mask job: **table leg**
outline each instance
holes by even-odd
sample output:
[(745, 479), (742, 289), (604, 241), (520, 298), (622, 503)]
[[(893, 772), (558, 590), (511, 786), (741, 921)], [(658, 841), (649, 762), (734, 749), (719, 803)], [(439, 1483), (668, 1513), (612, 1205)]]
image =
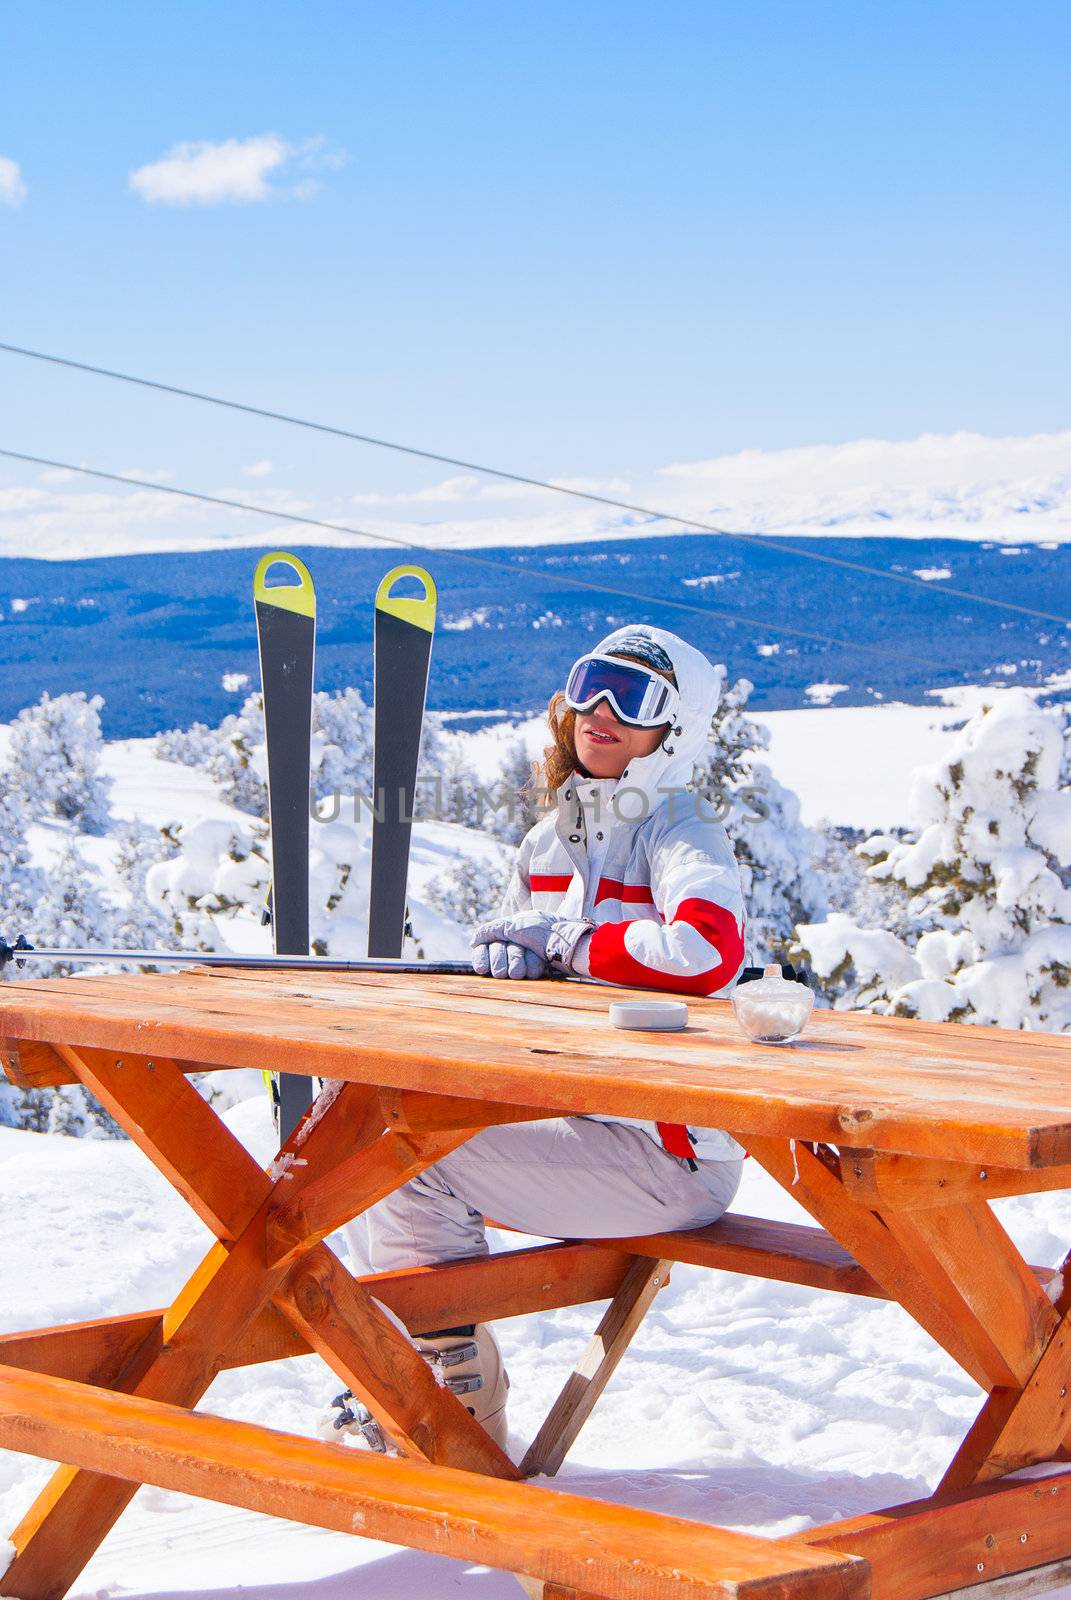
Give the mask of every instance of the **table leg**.
[(636, 1257), (584, 1353), (531, 1444), (520, 1466), (523, 1476), (555, 1475), (621, 1360), (659, 1290), (669, 1281), (671, 1263), (667, 1260)]
[(934, 1261), (928, 1276), (934, 1281), (944, 1281), (947, 1294), (937, 1298), (926, 1277), (920, 1274), (921, 1245), (917, 1259), (910, 1259), (883, 1219), (846, 1190), (837, 1172), (815, 1155), (807, 1144), (772, 1138), (748, 1136), (748, 1148), (753, 1157), (840, 1242), (885, 1290), (987, 1391), (1002, 1382), (1015, 1381), (1005, 1360), (993, 1346), (986, 1330)]
[[(279, 1161), (276, 1181), (262, 1171), (171, 1061), (118, 1056), (97, 1050), (62, 1049), (64, 1060), (221, 1237), (165, 1316), (162, 1349), (156, 1334), (136, 1351), (114, 1387), (149, 1398), (195, 1406), (224, 1362), (222, 1353), (242, 1336), (295, 1269), (288, 1256), (271, 1262), (267, 1242), (271, 1220), (363, 1145), (371, 1147), (385, 1132), (374, 1090), (344, 1085), (324, 1115), (299, 1126)], [(360, 1380), (368, 1369), (367, 1387), (387, 1428), (402, 1441), (444, 1463), (517, 1478), (517, 1471), (452, 1394), (438, 1386), (423, 1359), (383, 1316), (351, 1333), (352, 1375)], [(60, 1600), (134, 1493), (137, 1485), (62, 1466), (12, 1535), (17, 1553), (4, 1578), (4, 1594), (23, 1600)], [(312, 1244), (306, 1258), (337, 1284), (353, 1280), (323, 1245)], [(368, 1307), (351, 1297), (346, 1310), (363, 1317)], [(383, 1366), (392, 1367), (392, 1394), (386, 1395)], [(438, 1157), (432, 1138), (424, 1165)], [(358, 1193), (351, 1213), (356, 1216), (365, 1201)], [(377, 1353), (376, 1370), (370, 1370), (370, 1347)]]
[(1071, 1257), (1066, 1261), (1061, 1293), (1053, 1305), (986, 1202), (973, 1199), (932, 1208), (873, 1212), (842, 1184), (838, 1175), (804, 1144), (791, 1149), (785, 1141), (752, 1138), (748, 1147), (773, 1176), (840, 1240), (907, 1311), (987, 1390), (989, 1396), (940, 1485), (940, 1494), (997, 1478), (1028, 1465), (1059, 1459), (1071, 1425)]
[(955, 1490), (996, 1478), (1035, 1462), (1064, 1459), (1071, 1417), (1071, 1256), (1066, 1258), (1061, 1273), (1062, 1287), (1052, 1308), (1058, 1323), (1039, 1361), (1024, 1386), (993, 1390), (943, 1478), (939, 1491)]

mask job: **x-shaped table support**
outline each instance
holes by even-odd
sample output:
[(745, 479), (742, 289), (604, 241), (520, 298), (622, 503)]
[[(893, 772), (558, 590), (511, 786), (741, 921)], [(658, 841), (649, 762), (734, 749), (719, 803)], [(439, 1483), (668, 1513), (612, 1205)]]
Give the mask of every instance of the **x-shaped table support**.
[[(309, 1348), (315, 1349), (376, 1416), (404, 1455), (510, 1480), (521, 1475), (452, 1394), (439, 1386), (416, 1351), (322, 1241), (330, 1233), (491, 1123), (545, 1117), (549, 1110), (344, 1083), (330, 1085), (267, 1174), (261, 1170), (172, 1061), (57, 1045), (53, 1049), (186, 1199), (218, 1239), (160, 1323), (133, 1349), (110, 1383), (115, 1390), (188, 1408), (197, 1404), (226, 1358), (273, 1304)], [(935, 1163), (842, 1152), (752, 1133), (750, 1152), (989, 1394), (981, 1413), (947, 1473), (933, 1506), (950, 1505), (949, 1496), (1034, 1462), (1058, 1458), (1068, 1435), (1071, 1373), (1071, 1256), (1052, 1300), (1027, 1266), (960, 1163), (952, 1196), (911, 1198)], [(136, 1484), (79, 1468), (60, 1467), (12, 1537), (18, 1552), (2, 1583), (6, 1594), (48, 1600), (63, 1595), (135, 1492)], [(906, 1551), (888, 1541), (913, 1541), (907, 1554), (945, 1542), (927, 1503), (913, 1520), (894, 1513), (811, 1531), (806, 1544), (882, 1558), (889, 1570), (902, 1566)], [(658, 1279), (660, 1264), (640, 1265), (611, 1308), (612, 1327), (599, 1329), (620, 1355)], [(904, 1161), (899, 1192), (869, 1191), (856, 1180), (868, 1161)], [(584, 1396), (567, 1389), (562, 1406), (582, 1410)]]
[[(1052, 1299), (977, 1189), (966, 1185), (950, 1199), (914, 1191), (906, 1180), (884, 1194), (847, 1186), (844, 1179), (852, 1154), (762, 1137), (749, 1140), (752, 1155), (835, 1237), (894, 1299), (987, 1391), (988, 1399), (939, 1486), (938, 1495), (968, 1488), (1036, 1463), (1065, 1459), (1071, 1419), (1071, 1253), (1054, 1279)], [(935, 1164), (897, 1158), (909, 1176)]]
[[(459, 1145), (488, 1122), (529, 1118), (547, 1113), (419, 1094), (389, 1093), (350, 1083), (329, 1085), (266, 1174), (172, 1061), (56, 1045), (56, 1052), (185, 1198), (218, 1239), (164, 1316), (162, 1333), (145, 1339), (111, 1387), (145, 1398), (193, 1408), (219, 1372), (225, 1355), (271, 1302), (371, 1411), (404, 1455), (512, 1480), (521, 1474), (454, 1395), (438, 1384), (426, 1363), (322, 1239)], [(60, 1467), (12, 1536), (17, 1553), (3, 1580), (5, 1595), (63, 1596), (128, 1503), (137, 1485), (75, 1468)]]

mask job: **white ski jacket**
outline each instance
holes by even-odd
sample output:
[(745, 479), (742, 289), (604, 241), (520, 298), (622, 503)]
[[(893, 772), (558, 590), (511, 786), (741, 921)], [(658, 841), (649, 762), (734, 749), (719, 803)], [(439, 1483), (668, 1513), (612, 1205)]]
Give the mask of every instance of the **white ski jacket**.
[[(589, 919), (596, 925), (575, 966), (577, 976), (598, 982), (705, 996), (730, 990), (743, 963), (745, 915), (737, 863), (723, 825), (688, 788), (721, 692), (718, 675), (703, 654), (671, 633), (646, 625), (630, 625), (606, 636), (596, 648), (601, 653), (619, 648), (626, 635), (642, 634), (657, 642), (672, 660), (680, 694), (679, 719), (655, 753), (632, 761), (619, 779), (588, 779), (575, 772), (555, 794), (555, 807), (531, 829), (520, 844), (515, 871), (498, 915), (503, 916), (530, 909)], [(596, 1120), (634, 1122), (674, 1155), (709, 1160), (738, 1159), (744, 1151), (722, 1130), (601, 1116)]]

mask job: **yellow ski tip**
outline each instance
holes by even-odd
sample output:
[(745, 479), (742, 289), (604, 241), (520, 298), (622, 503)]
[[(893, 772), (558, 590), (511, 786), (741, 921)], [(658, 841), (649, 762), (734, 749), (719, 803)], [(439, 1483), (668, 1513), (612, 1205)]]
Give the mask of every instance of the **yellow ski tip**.
[[(375, 608), (430, 632), (434, 632), (437, 606), (437, 592), (433, 577), (424, 569), (411, 565), (401, 565), (388, 572), (378, 586), (375, 599)], [(390, 592), (395, 582), (406, 576), (419, 580), (426, 591), (423, 598), (395, 597)]]
[[(265, 555), (258, 561), (254, 576), (254, 602), (273, 606), (312, 618), (316, 615), (315, 589), (311, 575), (303, 562), (291, 553), (275, 551)], [(275, 584), (268, 586), (266, 579), (270, 569), (277, 564), (289, 567), (298, 577), (298, 584)]]

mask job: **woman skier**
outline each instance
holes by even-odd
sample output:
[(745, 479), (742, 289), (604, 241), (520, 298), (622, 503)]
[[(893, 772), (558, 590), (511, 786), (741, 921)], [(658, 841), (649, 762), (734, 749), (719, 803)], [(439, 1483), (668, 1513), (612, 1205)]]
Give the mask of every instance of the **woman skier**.
[[(497, 916), (473, 932), (475, 972), (508, 980), (534, 979), (551, 970), (581, 979), (695, 995), (718, 994), (732, 986), (743, 960), (744, 911), (737, 865), (722, 823), (700, 812), (687, 786), (704, 748), (719, 695), (719, 677), (702, 653), (671, 633), (643, 624), (619, 628), (575, 664), (548, 708), (553, 742), (544, 755), (549, 811), (522, 840), (512, 881)], [(624, 1237), (699, 1227), (717, 1220), (731, 1202), (739, 1183), (743, 1151), (724, 1131), (605, 1117), (574, 1116), (488, 1128), (366, 1212), (368, 1264), (374, 1273), (486, 1254), (485, 1217), (526, 1233), (554, 1237)], [(477, 1324), (417, 1336), (414, 1341), (499, 1445), (505, 1445), (507, 1380), (495, 1338), (487, 1325)]]

